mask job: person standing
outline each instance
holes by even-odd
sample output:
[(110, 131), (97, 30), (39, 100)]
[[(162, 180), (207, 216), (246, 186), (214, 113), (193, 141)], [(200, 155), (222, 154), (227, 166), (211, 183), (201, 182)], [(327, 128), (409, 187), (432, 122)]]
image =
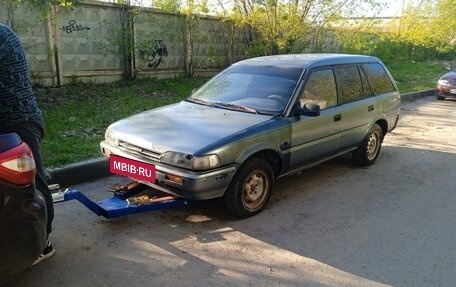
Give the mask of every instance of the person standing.
[[(32, 88), (28, 63), (23, 48), (19, 39), (15, 32), (7, 25), (0, 23), (0, 133), (7, 133), (14, 132), (18, 134), (24, 142), (28, 144), (32, 151), (36, 166), (37, 171), (35, 181), (36, 187), (43, 195), (46, 201), (47, 213), (47, 227), (48, 239), (52, 229), (52, 223), (54, 215), (53, 201), (51, 192), (48, 187), (45, 171), (42, 161), (40, 143), (44, 135), (45, 128), (42, 113), (37, 104)], [(49, 240), (47, 245), (41, 254), (32, 265), (50, 257), (55, 254), (55, 250)]]

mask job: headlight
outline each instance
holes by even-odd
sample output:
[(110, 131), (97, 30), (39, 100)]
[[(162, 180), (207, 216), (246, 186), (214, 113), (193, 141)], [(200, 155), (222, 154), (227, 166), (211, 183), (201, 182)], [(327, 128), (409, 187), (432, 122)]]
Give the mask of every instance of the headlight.
[(438, 82), (439, 85), (445, 86), (449, 86), (450, 85), (448, 80), (446, 80), (440, 79)]
[(118, 141), (117, 137), (116, 137), (114, 132), (108, 129), (107, 130), (105, 133), (105, 140), (109, 143), (115, 146), (119, 145), (118, 144)]
[(200, 156), (196, 156), (175, 152), (166, 152), (160, 156), (160, 162), (188, 169), (197, 170), (206, 170), (216, 168), (220, 166), (220, 160), (218, 156), (213, 154), (211, 155)]

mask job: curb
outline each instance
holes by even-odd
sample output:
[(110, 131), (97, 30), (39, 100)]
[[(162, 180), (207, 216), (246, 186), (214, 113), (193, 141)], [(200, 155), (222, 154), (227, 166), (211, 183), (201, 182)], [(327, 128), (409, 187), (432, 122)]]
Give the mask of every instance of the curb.
[[(104, 157), (98, 158), (71, 164), (58, 168), (50, 170), (49, 171), (51, 178), (48, 184), (58, 184), (62, 187), (66, 187), (77, 184), (106, 177), (112, 175), (109, 170), (109, 160)], [(427, 90), (401, 94), (401, 101), (412, 101), (423, 97), (432, 96), (435, 94), (435, 89)]]
[(77, 184), (106, 177), (110, 175), (109, 166), (109, 162), (108, 158), (100, 157), (101, 158), (92, 159), (84, 161), (71, 164), (61, 167), (49, 170), (50, 176), (51, 178), (48, 183), (51, 184), (58, 184), (62, 187), (66, 187)]
[(424, 90), (420, 91), (401, 94), (401, 100), (404, 101), (411, 101), (424, 97), (431, 96), (435, 95), (435, 89), (430, 89), (428, 90)]

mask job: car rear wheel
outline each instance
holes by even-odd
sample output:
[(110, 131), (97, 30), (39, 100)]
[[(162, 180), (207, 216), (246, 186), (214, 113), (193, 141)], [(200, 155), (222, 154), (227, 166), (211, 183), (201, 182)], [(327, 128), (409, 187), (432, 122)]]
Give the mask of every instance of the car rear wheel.
[(373, 164), (377, 158), (380, 152), (383, 139), (383, 133), (381, 128), (378, 124), (374, 124), (374, 125), (366, 136), (361, 143), (357, 150), (353, 151), (353, 159), (355, 163), (361, 166), (368, 166)]
[(274, 175), (272, 168), (265, 160), (258, 158), (250, 158), (239, 168), (224, 196), (225, 205), (230, 212), (240, 217), (248, 217), (258, 213), (265, 207), (270, 198)]

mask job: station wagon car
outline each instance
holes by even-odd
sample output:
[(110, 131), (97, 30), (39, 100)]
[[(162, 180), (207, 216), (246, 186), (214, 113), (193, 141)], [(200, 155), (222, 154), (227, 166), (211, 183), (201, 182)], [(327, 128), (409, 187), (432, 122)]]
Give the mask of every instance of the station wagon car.
[(101, 151), (106, 157), (114, 156), (148, 164), (154, 167), (154, 178), (149, 181), (142, 179), (143, 183), (168, 193), (191, 199), (206, 199), (222, 197), (229, 211), (240, 217), (248, 217), (261, 211), (269, 200), (273, 183), (277, 178), (295, 173), (340, 155), (351, 152), (356, 163), (362, 166), (369, 166), (375, 162), (380, 152), (384, 136), (396, 127), (399, 118), (400, 96), (396, 85), (386, 67), (378, 58), (370, 56), (335, 54), (296, 54), (259, 57), (245, 60), (235, 63), (214, 77), (182, 102), (142, 112), (111, 124), (106, 130), (105, 140), (101, 142)]

